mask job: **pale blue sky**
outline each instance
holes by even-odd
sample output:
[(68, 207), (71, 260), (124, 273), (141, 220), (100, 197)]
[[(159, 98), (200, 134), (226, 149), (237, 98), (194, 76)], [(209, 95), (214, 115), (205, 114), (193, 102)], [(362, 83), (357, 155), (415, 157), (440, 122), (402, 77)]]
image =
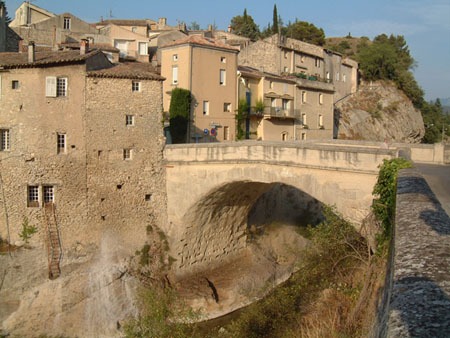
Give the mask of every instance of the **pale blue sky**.
[[(156, 20), (160, 17), (167, 17), (169, 25), (175, 25), (179, 20), (189, 24), (195, 20), (202, 28), (206, 28), (209, 23), (215, 23), (219, 29), (226, 29), (232, 17), (243, 13), (244, 7), (262, 29), (272, 20), (273, 6), (277, 4), (278, 13), (285, 23), (297, 19), (310, 22), (323, 29), (327, 37), (344, 36), (350, 32), (352, 36), (366, 36), (372, 38), (382, 33), (400, 35), (404, 35), (412, 55), (417, 62), (417, 66), (414, 71), (417, 80), (425, 92), (427, 100), (450, 97), (450, 0), (339, 0), (306, 1), (284, 0), (235, 0), (223, 1), (201, 0), (169, 0), (161, 1), (137, 0), (133, 1), (115, 0), (37, 0), (31, 2), (56, 14), (69, 12), (88, 22), (95, 22), (112, 14), (113, 18), (147, 18)], [(23, 1), (19, 0), (5, 0), (9, 13), (12, 18), (16, 9)]]

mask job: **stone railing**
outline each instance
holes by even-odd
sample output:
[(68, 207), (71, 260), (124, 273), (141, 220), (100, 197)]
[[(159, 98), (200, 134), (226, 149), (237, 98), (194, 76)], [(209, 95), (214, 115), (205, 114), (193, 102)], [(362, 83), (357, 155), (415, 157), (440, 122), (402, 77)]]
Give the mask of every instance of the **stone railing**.
[(379, 314), (380, 319), (373, 336), (378, 337), (450, 337), (450, 219), (422, 176), (414, 169), (405, 169), (399, 173), (397, 189), (396, 216), (396, 223), (391, 250), (391, 258), (389, 266), (382, 309)]

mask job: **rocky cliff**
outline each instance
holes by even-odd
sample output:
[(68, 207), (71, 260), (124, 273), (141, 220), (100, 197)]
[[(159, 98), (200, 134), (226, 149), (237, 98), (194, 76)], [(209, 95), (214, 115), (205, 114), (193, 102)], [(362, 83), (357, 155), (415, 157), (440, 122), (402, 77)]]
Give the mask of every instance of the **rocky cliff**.
[(346, 97), (335, 104), (335, 124), (337, 127), (337, 138), (342, 139), (380, 141), (414, 143), (419, 143), (424, 135), (425, 131), (421, 112), (415, 108), (405, 94), (390, 82), (383, 81), (381, 82), (365, 83), (361, 84), (358, 92)]

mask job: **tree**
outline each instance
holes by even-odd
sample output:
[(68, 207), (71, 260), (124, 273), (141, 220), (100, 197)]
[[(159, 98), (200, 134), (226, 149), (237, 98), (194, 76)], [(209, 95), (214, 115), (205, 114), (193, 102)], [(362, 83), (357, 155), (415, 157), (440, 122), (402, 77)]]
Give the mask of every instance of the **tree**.
[(303, 21), (298, 21), (289, 24), (286, 28), (285, 35), (288, 37), (309, 43), (321, 46), (325, 45), (325, 34), (322, 28), (317, 28), (314, 24)]
[(8, 12), (6, 8), (6, 5), (4, 1), (0, 0), (0, 5), (4, 5), (3, 6), (5, 10), (5, 20), (7, 25), (12, 21), (10, 17), (8, 16)]
[(192, 21), (190, 25), (188, 27), (189, 30), (200, 30), (200, 26), (196, 21)]
[(260, 35), (260, 31), (258, 27), (251, 16), (247, 14), (247, 10), (245, 8), (242, 16), (236, 16), (231, 19), (230, 25), (232, 33), (249, 38), (249, 39), (254, 40), (258, 39)]
[(172, 138), (172, 143), (185, 143), (186, 139), (190, 113), (191, 95), (190, 91), (185, 89), (180, 88), (176, 88), (172, 90), (172, 94), (169, 111), (170, 115), (170, 131)]
[(279, 29), (278, 22), (278, 18), (277, 7), (275, 3), (273, 11), (273, 21), (272, 30), (273, 34), (277, 34)]

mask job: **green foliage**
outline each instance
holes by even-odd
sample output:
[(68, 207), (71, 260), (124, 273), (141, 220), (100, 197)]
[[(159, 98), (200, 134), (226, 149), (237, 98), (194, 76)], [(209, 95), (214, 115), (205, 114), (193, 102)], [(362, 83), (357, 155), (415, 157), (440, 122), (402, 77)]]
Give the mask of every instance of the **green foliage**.
[(417, 83), (411, 71), (415, 65), (415, 61), (410, 54), (409, 49), (403, 36), (398, 36), (382, 34), (374, 38), (373, 43), (361, 43), (358, 47), (358, 52), (356, 56), (363, 78), (370, 81), (375, 80), (390, 80), (395, 82), (398, 86), (411, 100), (416, 107), (419, 107), (423, 100), (423, 92)]
[(377, 219), (381, 222), (382, 232), (378, 239), (379, 245), (383, 245), (386, 241), (390, 239), (395, 220), (395, 209), (397, 185), (397, 176), (400, 169), (412, 167), (409, 161), (402, 158), (395, 158), (397, 159), (384, 160), (379, 172), (377, 181), (374, 187), (373, 194), (377, 196), (373, 203), (372, 208)]
[(247, 118), (249, 109), (250, 108), (246, 100), (244, 99), (240, 99), (238, 105), (238, 109), (236, 114), (235, 117), (237, 124), (237, 131), (236, 136), (237, 140), (241, 140), (245, 138), (245, 131), (243, 127), (244, 122), (245, 124), (245, 119)]
[(190, 25), (188, 27), (189, 30), (200, 30), (200, 24), (195, 21), (192, 21)]
[(22, 226), (22, 230), (19, 234), (19, 237), (26, 243), (28, 243), (29, 239), (31, 238), (33, 234), (37, 232), (37, 227), (34, 226), (29, 224), (29, 221), (27, 217), (24, 217), (23, 219)]
[(255, 112), (259, 113), (263, 113), (265, 109), (265, 105), (263, 100), (261, 99), (260, 99), (256, 101), (255, 104), (254, 108)]
[(3, 5), (5, 9), (5, 20), (7, 25), (10, 25), (8, 24), (12, 21), (8, 14), (8, 10), (7, 12), (5, 1), (0, 1), (0, 4), (4, 4)]
[[(326, 220), (314, 228), (309, 228), (310, 238), (313, 245), (305, 251), (299, 270), (286, 282), (262, 300), (249, 306), (240, 317), (225, 327), (228, 337), (291, 337), (290, 332), (296, 332), (296, 336), (301, 336), (296, 325), (307, 307), (316, 300), (324, 289), (339, 289), (346, 294), (352, 302), (356, 301), (360, 288), (341, 281), (344, 274), (352, 275), (359, 264), (368, 264), (367, 249), (364, 239), (358, 234), (352, 225), (347, 222), (330, 207), (324, 209)], [(334, 336), (338, 337), (353, 336), (354, 332), (350, 328), (342, 327)]]
[(190, 91), (185, 89), (179, 88), (172, 89), (172, 93), (169, 111), (170, 115), (170, 131), (172, 138), (172, 143), (186, 143), (187, 130), (189, 121), (191, 100), (191, 95)]
[(139, 262), (141, 266), (147, 266), (151, 262), (151, 258), (149, 254), (150, 246), (149, 244), (145, 244), (141, 250), (136, 252), (136, 254), (140, 256), (140, 258)]
[(254, 40), (258, 39), (260, 35), (260, 31), (258, 26), (250, 15), (247, 15), (247, 10), (245, 9), (242, 16), (236, 16), (231, 19), (230, 25), (232, 33), (249, 38), (249, 39)]
[(277, 8), (276, 4), (274, 5), (273, 14), (273, 21), (272, 30), (273, 34), (277, 34), (279, 29), (278, 21), (278, 17)]
[(322, 28), (317, 28), (314, 24), (303, 21), (296, 21), (296, 22), (289, 24), (284, 31), (285, 35), (288, 37), (309, 43), (321, 46), (325, 45), (325, 34)]
[[(442, 141), (443, 136), (448, 135), (449, 135), (450, 123), (450, 116), (444, 113), (439, 99), (434, 103), (423, 102), (421, 109), (425, 127), (425, 135), (421, 142), (426, 143), (434, 143)], [(442, 131), (444, 128), (444, 135), (443, 135)]]
[(136, 318), (130, 319), (124, 326), (125, 337), (130, 338), (145, 338), (149, 337), (170, 338), (198, 337), (195, 325), (188, 325), (180, 323), (182, 322), (193, 322), (198, 316), (185, 305), (181, 303), (172, 290), (155, 288), (142, 290), (139, 300), (140, 315)]

